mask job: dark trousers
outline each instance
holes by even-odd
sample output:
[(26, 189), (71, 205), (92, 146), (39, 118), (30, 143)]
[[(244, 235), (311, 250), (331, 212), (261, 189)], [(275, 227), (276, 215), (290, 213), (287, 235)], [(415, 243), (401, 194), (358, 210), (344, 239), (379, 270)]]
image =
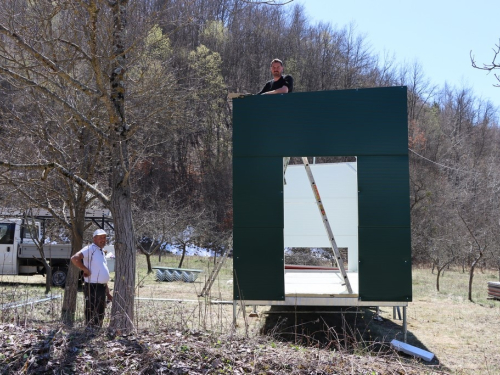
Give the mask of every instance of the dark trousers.
[(102, 326), (105, 313), (106, 305), (106, 284), (85, 283), (84, 287), (85, 307), (85, 318), (87, 326), (92, 327), (96, 327), (101, 328)]

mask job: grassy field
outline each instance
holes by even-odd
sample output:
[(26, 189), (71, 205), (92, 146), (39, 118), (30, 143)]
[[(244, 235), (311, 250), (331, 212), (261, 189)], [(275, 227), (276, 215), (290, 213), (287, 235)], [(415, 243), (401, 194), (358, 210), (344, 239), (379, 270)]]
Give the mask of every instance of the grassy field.
[[(498, 273), (493, 271), (482, 273), (478, 270), (474, 279), (473, 303), (467, 300), (468, 274), (456, 269), (446, 271), (441, 278), (441, 292), (435, 291), (436, 277), (429, 269), (413, 269), (413, 299), (408, 308), (408, 343), (434, 353), (436, 358), (432, 363), (426, 364), (430, 372), (437, 369), (456, 374), (500, 374), (500, 360), (497, 345), (500, 341), (500, 302), (487, 299), (487, 281), (498, 281)], [(213, 258), (187, 257), (182, 267), (205, 270), (194, 283), (156, 281), (154, 274), (147, 274), (145, 256), (138, 256), (136, 319), (136, 325), (140, 330), (160, 331), (166, 327), (183, 331), (200, 331), (218, 334), (231, 331), (233, 327), (233, 305), (229, 303), (232, 299), (232, 285), (227, 282), (232, 279), (232, 259), (228, 259), (212, 288), (211, 295), (206, 298), (198, 297), (213, 266)], [(54, 323), (58, 321), (61, 305), (61, 298), (49, 301), (0, 310), (0, 323), (13, 323), (26, 326), (35, 324)], [(44, 280), (42, 276), (19, 277), (0, 276), (0, 306), (10, 303), (44, 298)], [(402, 340), (401, 320), (393, 320), (393, 308), (381, 308), (382, 321), (369, 319), (365, 322), (374, 341), (388, 343), (394, 338)], [(254, 337), (259, 335), (267, 315), (262, 313), (269, 307), (259, 307), (255, 317), (251, 305), (237, 310), (237, 334), (243, 337)], [(178, 267), (179, 257), (163, 256), (161, 264), (156, 257), (152, 259), (153, 265)], [(78, 299), (77, 326), (82, 326), (83, 317), (82, 298), (80, 293)], [(52, 296), (62, 295), (63, 290), (53, 287)], [(221, 303), (213, 304), (206, 301), (216, 301)], [(365, 314), (370, 318), (374, 314)]]
[(409, 342), (434, 353), (441, 364), (458, 374), (500, 374), (500, 358), (497, 345), (500, 341), (500, 301), (488, 300), (487, 293), (487, 281), (498, 281), (498, 271), (487, 271), (483, 273), (479, 270), (475, 272), (472, 297), (474, 302), (468, 301), (468, 285), (469, 275), (458, 269), (449, 270), (441, 277), (439, 293), (436, 289), (436, 276), (428, 269), (413, 269), (413, 300), (408, 309), (408, 320)]

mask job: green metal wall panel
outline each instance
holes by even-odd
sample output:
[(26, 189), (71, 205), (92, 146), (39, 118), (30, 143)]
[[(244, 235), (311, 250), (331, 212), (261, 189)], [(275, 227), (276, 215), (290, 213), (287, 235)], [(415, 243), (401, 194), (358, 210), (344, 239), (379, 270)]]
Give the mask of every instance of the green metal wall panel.
[(233, 162), (233, 242), (239, 250), (234, 251), (234, 298), (250, 300), (262, 299), (269, 300), (284, 300), (284, 254), (283, 223), (284, 219), (283, 198), (283, 157), (262, 157), (256, 158), (234, 157)]
[(235, 246), (233, 254), (233, 266), (234, 274), (233, 293), (235, 299), (254, 300), (283, 300), (285, 295), (284, 286), (284, 255), (283, 228), (234, 228), (233, 239)]
[(358, 157), (358, 185), (359, 227), (374, 226), (384, 226), (395, 227), (410, 226), (409, 197), (409, 172), (408, 155), (402, 156), (366, 156)]
[(384, 227), (359, 228), (359, 299), (365, 301), (385, 301), (408, 302), (412, 300), (411, 260), (410, 227), (400, 228)]
[(411, 244), (409, 188), (409, 172), (408, 155), (401, 156), (366, 156), (358, 157), (358, 164), (359, 254), (359, 298), (363, 300), (411, 302)]
[(233, 195), (233, 213), (234, 227), (276, 227), (283, 228), (283, 159), (275, 157), (273, 158), (266, 157), (258, 158), (241, 158), (235, 157), (233, 160), (233, 189), (237, 193)]
[(233, 123), (235, 132), (233, 136), (233, 151), (235, 156), (304, 156), (371, 155), (394, 155), (407, 153), (407, 128), (401, 124), (407, 124), (406, 97), (406, 87), (383, 88), (295, 93), (288, 95), (253, 96), (233, 100)]

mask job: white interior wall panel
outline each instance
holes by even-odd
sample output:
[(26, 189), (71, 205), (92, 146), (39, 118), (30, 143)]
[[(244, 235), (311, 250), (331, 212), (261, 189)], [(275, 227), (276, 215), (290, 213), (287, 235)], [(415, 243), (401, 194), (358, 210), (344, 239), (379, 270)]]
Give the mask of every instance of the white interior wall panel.
[[(338, 247), (348, 247), (348, 271), (357, 273), (358, 255), (358, 206), (357, 165), (354, 161), (349, 163), (319, 164), (310, 164), (317, 187)], [(286, 182), (284, 186), (284, 247), (331, 247), (321, 216), (306, 173), (304, 165), (288, 165), (285, 176)]]

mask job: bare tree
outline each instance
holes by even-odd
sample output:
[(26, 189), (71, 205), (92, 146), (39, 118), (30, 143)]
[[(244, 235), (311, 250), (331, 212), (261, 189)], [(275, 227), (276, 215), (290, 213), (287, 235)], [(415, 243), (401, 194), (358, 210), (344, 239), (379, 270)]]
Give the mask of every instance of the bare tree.
[[(473, 239), (473, 243), (471, 245), (471, 254), (473, 254), (473, 258), (469, 272), (468, 295), (469, 301), (473, 302), (472, 295), (472, 288), (473, 284), (474, 272), (476, 267), (484, 256), (488, 246), (486, 242), (486, 238), (484, 237), (483, 233), (479, 233), (479, 236), (474, 232), (465, 220), (461, 214), (459, 214), (467, 230)], [(472, 247), (476, 247), (476, 251), (472, 251)]]
[(181, 256), (178, 267), (181, 268), (189, 247), (198, 247), (202, 242), (212, 222), (211, 220), (204, 211), (199, 211), (192, 207), (183, 206), (180, 210), (176, 210), (175, 215), (174, 225), (170, 230), (169, 241), (172, 246), (181, 250)]
[(408, 115), (410, 121), (418, 121), (421, 113), (424, 109), (431, 101), (435, 91), (436, 91), (436, 86), (431, 84), (429, 80), (425, 78), (421, 65), (417, 62), (415, 62), (409, 66), (403, 65), (400, 70), (400, 84), (408, 86)]
[(137, 245), (139, 250), (146, 258), (148, 270), (148, 274), (153, 272), (151, 261), (151, 256), (157, 252), (159, 253), (159, 261), (161, 261), (161, 254), (168, 244), (170, 234), (176, 223), (176, 215), (172, 213), (171, 205), (167, 199), (163, 199), (159, 188), (150, 192), (146, 207), (142, 207), (134, 206), (135, 211), (134, 216), (134, 225), (136, 233)]
[(444, 269), (452, 264), (456, 259), (456, 257), (453, 246), (449, 246), (446, 242), (439, 247), (435, 249), (431, 252), (431, 256), (433, 260), (433, 267), (435, 266), (437, 270), (436, 281), (436, 289), (439, 293), (440, 289), (440, 278), (444, 273)]
[[(33, 2), (3, 1), (0, 13), (0, 75), (18, 89), (33, 93), (37, 102), (44, 102), (44, 108), (52, 108), (52, 118), (60, 118), (60, 123), (72, 128), (75, 134), (84, 134), (84, 143), (94, 143), (101, 162), (96, 163), (96, 173), (88, 176), (50, 158), (35, 158), (36, 162), (29, 165), (13, 158), (1, 163), (5, 168), (44, 171), (42, 176), (49, 176), (53, 170), (86, 190), (79, 196), (86, 198), (91, 194), (112, 211), (116, 238), (116, 278), (110, 328), (118, 332), (129, 332), (133, 329), (135, 278), (135, 242), (131, 206), (131, 176), (136, 154), (140, 156), (139, 144), (130, 154), (130, 146), (137, 136), (145, 124), (155, 123), (165, 110), (165, 100), (153, 104), (152, 95), (159, 95), (159, 85), (141, 86), (138, 82), (154, 78), (135, 69), (145, 58), (144, 41), (152, 27), (148, 22), (154, 20), (136, 11), (127, 0), (106, 1), (98, 0), (79, 2), (58, 0), (51, 2)], [(23, 113), (27, 123), (34, 102), (24, 102), (18, 113)], [(134, 80), (127, 80), (126, 72), (135, 73)], [(145, 103), (156, 108), (151, 111), (144, 110)], [(49, 132), (51, 122), (45, 122), (45, 127)], [(44, 155), (44, 149), (39, 149), (39, 155)], [(58, 133), (52, 133), (52, 138), (57, 138)], [(14, 121), (22, 121), (18, 116)]]
[[(477, 65), (475, 58), (471, 50), (470, 54), (471, 62), (473, 67), (477, 69), (484, 70), (490, 72), (497, 69), (500, 69), (500, 62), (497, 61), (497, 59), (500, 54), (500, 41), (499, 39), (499, 43), (495, 45), (495, 48), (493, 48), (493, 55), (492, 62), (489, 64), (484, 63), (481, 65)], [(495, 77), (499, 83), (493, 85), (496, 87), (500, 87), (500, 75), (499, 75), (495, 73), (494, 75)]]
[[(10, 106), (0, 111), (3, 124), (8, 124), (8, 131), (1, 139), (2, 148), (11, 147), (9, 155), (4, 155), (5, 160), (24, 161), (28, 163), (42, 159), (56, 161), (54, 165), (19, 164), (2, 162), (7, 168), (0, 176), (0, 183), (7, 184), (19, 195), (27, 205), (48, 210), (59, 224), (71, 233), (72, 249), (76, 253), (82, 246), (85, 227), (84, 219), (85, 209), (94, 203), (95, 197), (85, 184), (74, 183), (73, 179), (65, 177), (64, 174), (81, 176), (85, 181), (96, 181), (96, 171), (99, 167), (101, 150), (99, 142), (95, 142), (90, 131), (84, 128), (74, 131), (79, 128), (66, 116), (57, 112), (52, 103), (40, 99), (36, 90), (16, 90), (12, 89), (5, 93), (13, 98)], [(69, 267), (63, 302), (62, 317), (65, 323), (72, 324), (76, 307), (77, 285), (79, 271), (73, 267)], [(48, 173), (58, 164), (65, 171), (59, 174)], [(29, 103), (36, 111), (24, 112), (25, 103)], [(22, 101), (13, 100), (16, 96), (23, 97)]]

